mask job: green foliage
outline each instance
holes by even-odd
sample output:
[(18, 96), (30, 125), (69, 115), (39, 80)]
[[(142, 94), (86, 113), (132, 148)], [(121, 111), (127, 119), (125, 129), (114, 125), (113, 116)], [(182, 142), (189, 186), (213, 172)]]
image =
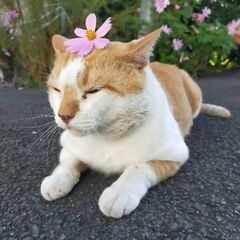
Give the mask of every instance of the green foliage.
[[(151, 28), (153, 29), (160, 25), (166, 24), (173, 29), (173, 33), (169, 36), (163, 33), (156, 48), (156, 60), (160, 60), (162, 62), (176, 64), (185, 69), (195, 76), (200, 76), (227, 69), (236, 66), (240, 59), (234, 59), (230, 60), (229, 56), (232, 51), (236, 51), (237, 47), (232, 38), (227, 32), (226, 25), (231, 17), (232, 13), (225, 8), (229, 7), (232, 11), (233, 5), (237, 8), (234, 4), (230, 4), (220, 5), (228, 1), (219, 1), (216, 3), (208, 3), (211, 1), (171, 1), (171, 4), (166, 11), (160, 14), (153, 12), (153, 19)], [(209, 19), (202, 23), (197, 23), (192, 20), (193, 13), (201, 12), (205, 6), (208, 6), (213, 12)], [(172, 41), (175, 37), (183, 41), (183, 48), (179, 51), (174, 51), (172, 47)], [(174, 3), (180, 4), (181, 9), (177, 11), (174, 6)], [(179, 63), (181, 56), (190, 59)], [(224, 17), (221, 15), (223, 6), (225, 14)], [(186, 6), (183, 6), (186, 2), (190, 3)], [(221, 20), (226, 24), (221, 24)]]
[[(53, 56), (53, 51), (51, 45), (51, 36), (57, 33), (69, 37), (74, 37), (73, 31), (76, 26), (85, 28), (84, 23), (87, 15), (91, 12), (95, 12), (98, 18), (98, 24), (102, 23), (107, 17), (112, 16), (113, 27), (108, 36), (112, 41), (128, 41), (137, 38), (139, 31), (145, 27), (149, 32), (165, 24), (171, 27), (173, 31), (171, 35), (162, 34), (160, 40), (155, 49), (155, 56), (153, 60), (179, 65), (195, 75), (204, 75), (221, 70), (236, 66), (240, 62), (236, 52), (236, 46), (226, 30), (226, 25), (230, 20), (239, 18), (240, 5), (232, 0), (222, 0), (212, 3), (206, 0), (171, 0), (171, 5), (161, 14), (157, 13), (154, 6), (153, 0), (151, 5), (151, 22), (145, 22), (140, 19), (140, 14), (141, 0), (129, 1), (125, 0), (43, 0), (3, 0), (0, 4), (0, 27), (1, 32), (0, 37), (0, 46), (3, 51), (0, 51), (0, 62), (4, 62), (4, 71), (9, 78), (12, 78), (14, 72), (26, 74), (25, 81), (20, 82), (20, 85), (24, 84), (30, 87), (35, 87), (43, 85), (50, 69)], [(210, 7), (213, 13), (209, 19), (203, 23), (195, 23), (192, 19), (193, 13), (201, 11), (206, 6)], [(8, 9), (16, 9), (20, 15), (16, 20), (9, 22), (4, 21), (4, 12)], [(184, 44), (182, 50), (176, 51), (172, 48), (172, 40), (175, 38), (181, 39)], [(175, 10), (174, 3), (178, 3), (181, 7), (181, 10)], [(180, 63), (179, 58), (190, 58)], [(10, 33), (12, 28), (14, 32)]]

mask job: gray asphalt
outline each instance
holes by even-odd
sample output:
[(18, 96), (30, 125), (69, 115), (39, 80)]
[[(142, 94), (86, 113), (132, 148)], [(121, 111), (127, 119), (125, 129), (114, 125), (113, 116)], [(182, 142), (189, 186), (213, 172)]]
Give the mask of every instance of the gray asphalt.
[[(119, 220), (111, 219), (103, 216), (99, 210), (97, 204), (101, 192), (115, 180), (117, 176), (106, 176), (89, 170), (82, 176), (82, 180), (67, 197), (53, 202), (47, 202), (41, 198), (39, 190), (42, 179), (49, 174), (57, 163), (59, 148), (57, 135), (50, 143), (48, 139), (37, 144), (36, 148), (26, 157), (30, 147), (43, 131), (39, 126), (53, 119), (44, 117), (44, 114), (51, 114), (45, 90), (32, 90), (0, 89), (0, 212), (0, 239), (25, 239), (74, 239), (175, 239), (200, 240), (214, 239), (240, 240), (240, 97), (240, 70), (235, 70), (200, 80), (199, 84), (203, 90), (205, 101), (226, 106), (232, 111), (232, 117), (226, 121), (201, 114), (196, 120), (191, 134), (186, 140), (191, 150), (191, 157), (177, 175), (151, 189), (135, 212), (130, 215)], [(33, 119), (37, 116), (43, 117)]]

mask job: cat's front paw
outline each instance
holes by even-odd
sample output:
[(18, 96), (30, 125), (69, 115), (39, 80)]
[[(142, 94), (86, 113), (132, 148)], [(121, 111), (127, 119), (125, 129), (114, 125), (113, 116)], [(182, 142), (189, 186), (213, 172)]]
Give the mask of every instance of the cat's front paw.
[(132, 212), (139, 204), (141, 198), (135, 193), (130, 192), (129, 190), (125, 190), (116, 185), (113, 185), (105, 189), (100, 198), (98, 203), (99, 207), (103, 214), (109, 217), (118, 218), (119, 218)]
[(65, 196), (71, 191), (73, 187), (79, 180), (79, 179), (74, 176), (68, 171), (64, 169), (60, 169), (62, 170), (54, 171), (51, 175), (47, 177), (42, 181), (41, 188), (41, 194), (45, 200), (52, 201)]

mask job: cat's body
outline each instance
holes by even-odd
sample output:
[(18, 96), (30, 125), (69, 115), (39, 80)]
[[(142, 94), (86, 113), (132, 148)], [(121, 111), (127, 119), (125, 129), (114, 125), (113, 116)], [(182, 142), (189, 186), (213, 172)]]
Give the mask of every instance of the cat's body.
[(82, 170), (87, 166), (105, 173), (122, 173), (119, 179), (104, 191), (99, 201), (99, 207), (106, 216), (119, 217), (128, 214), (137, 207), (141, 199), (150, 187), (175, 174), (188, 158), (188, 148), (183, 139), (189, 132), (194, 119), (199, 113), (201, 108), (205, 112), (224, 117), (228, 117), (229, 113), (226, 109), (209, 105), (202, 105), (202, 95), (199, 88), (185, 71), (179, 69), (175, 66), (156, 63), (148, 64), (148, 60), (151, 50), (159, 35), (159, 31), (155, 31), (144, 38), (127, 44), (117, 43), (113, 44), (105, 50), (95, 51), (84, 59), (66, 54), (60, 37), (53, 38), (53, 44), (58, 55), (51, 75), (49, 79), (49, 99), (55, 114), (58, 125), (66, 129), (61, 136), (61, 144), (63, 148), (60, 154), (60, 164), (49, 177), (45, 178), (41, 187), (41, 193), (46, 200), (53, 200), (66, 195), (78, 181)]

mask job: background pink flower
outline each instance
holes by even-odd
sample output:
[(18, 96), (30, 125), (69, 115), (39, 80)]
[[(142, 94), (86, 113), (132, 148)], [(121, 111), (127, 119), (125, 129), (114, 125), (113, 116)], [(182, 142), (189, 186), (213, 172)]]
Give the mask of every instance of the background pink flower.
[(198, 22), (204, 22), (205, 21), (205, 17), (203, 13), (194, 13), (192, 17), (193, 21)]
[(164, 33), (168, 35), (170, 35), (172, 33), (172, 29), (167, 25), (163, 25), (161, 28)]
[(229, 35), (233, 36), (235, 33), (237, 28), (240, 27), (240, 19), (236, 20), (234, 20), (229, 23), (228, 23), (227, 27)]
[(6, 18), (10, 21), (12, 21), (16, 19), (19, 15), (19, 13), (15, 10), (8, 10), (4, 13)]
[(211, 14), (212, 12), (210, 8), (206, 7), (202, 10), (202, 15), (203, 13), (204, 17), (208, 18)]
[(183, 47), (183, 43), (181, 39), (173, 39), (172, 44), (174, 50), (178, 51)]
[(181, 8), (182, 7), (178, 4), (175, 4), (175, 8), (176, 10), (180, 10)]
[(108, 33), (112, 26), (111, 22), (111, 18), (109, 18), (102, 24), (100, 28), (96, 31), (96, 22), (97, 22), (95, 14), (89, 14), (86, 20), (85, 24), (87, 29), (75, 28), (74, 33), (79, 37), (77, 38), (69, 39), (64, 42), (65, 45), (68, 46), (67, 51), (71, 53), (75, 53), (77, 52), (79, 56), (84, 56), (90, 53), (94, 47), (101, 49), (107, 46), (107, 45), (110, 41), (106, 38), (101, 38), (104, 36)]
[(170, 1), (168, 0), (155, 0), (155, 4), (156, 10), (157, 12), (161, 13), (166, 9), (169, 4), (170, 6)]

